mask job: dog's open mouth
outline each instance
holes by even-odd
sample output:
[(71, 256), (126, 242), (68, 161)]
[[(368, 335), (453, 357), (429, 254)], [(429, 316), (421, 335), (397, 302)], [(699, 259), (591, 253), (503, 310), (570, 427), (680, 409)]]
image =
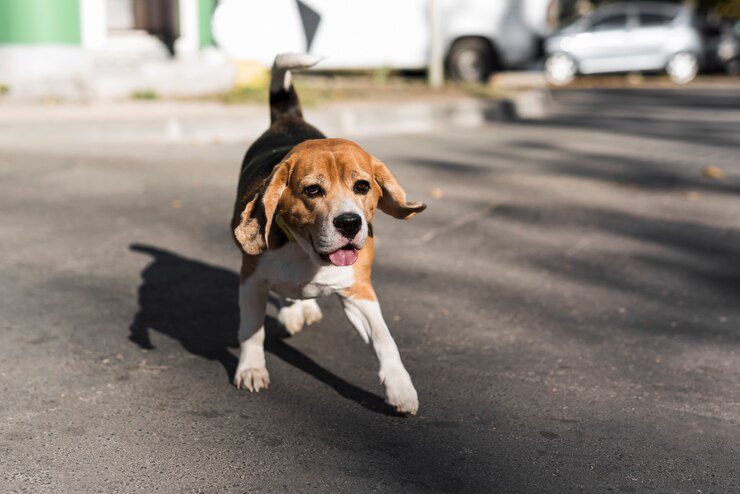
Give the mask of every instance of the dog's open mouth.
[(349, 266), (354, 264), (358, 258), (358, 250), (353, 244), (347, 244), (347, 245), (328, 254), (321, 255), (332, 264), (336, 266)]

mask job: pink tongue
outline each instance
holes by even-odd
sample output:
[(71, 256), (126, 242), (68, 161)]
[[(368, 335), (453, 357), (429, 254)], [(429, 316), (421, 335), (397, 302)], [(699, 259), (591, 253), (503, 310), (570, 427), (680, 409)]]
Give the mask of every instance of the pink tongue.
[(358, 257), (357, 250), (353, 249), (340, 249), (329, 254), (329, 259), (332, 264), (336, 266), (349, 266), (355, 263)]

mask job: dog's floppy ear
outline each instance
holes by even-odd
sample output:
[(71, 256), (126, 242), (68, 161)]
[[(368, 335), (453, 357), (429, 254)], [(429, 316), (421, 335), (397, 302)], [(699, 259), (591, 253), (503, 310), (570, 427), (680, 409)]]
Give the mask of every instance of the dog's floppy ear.
[(374, 179), (380, 185), (382, 193), (378, 203), (378, 207), (387, 214), (399, 219), (409, 219), (426, 208), (426, 204), (418, 202), (407, 202), (405, 192), (398, 182), (388, 169), (386, 165), (377, 159), (373, 157), (372, 162)]
[(235, 237), (246, 253), (252, 255), (257, 255), (267, 249), (270, 229), (279, 200), (287, 186), (292, 165), (290, 161), (286, 160), (275, 167), (272, 173), (265, 181), (263, 187), (247, 205), (242, 213), (240, 221), (234, 231)]

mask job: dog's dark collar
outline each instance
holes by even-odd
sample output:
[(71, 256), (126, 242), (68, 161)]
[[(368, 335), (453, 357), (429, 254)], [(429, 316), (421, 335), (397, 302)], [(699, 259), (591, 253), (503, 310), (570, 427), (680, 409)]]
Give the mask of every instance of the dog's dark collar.
[(282, 218), (282, 217), (279, 213), (275, 215), (275, 222), (280, 229), (284, 233), (290, 243), (291, 242), (296, 243), (296, 240), (294, 236), (287, 226)]

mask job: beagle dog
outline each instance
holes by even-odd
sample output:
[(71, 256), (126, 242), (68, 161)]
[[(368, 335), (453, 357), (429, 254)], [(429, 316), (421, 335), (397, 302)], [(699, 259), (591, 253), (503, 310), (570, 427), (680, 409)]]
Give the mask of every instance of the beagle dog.
[(233, 383), (238, 388), (255, 392), (268, 387), (269, 379), (264, 353), (264, 321), (269, 291), (285, 297), (278, 318), (291, 335), (323, 317), (315, 297), (337, 294), (348, 319), (366, 343), (371, 343), (379, 361), (379, 377), (385, 388), (387, 402), (400, 413), (415, 414), (418, 408), (417, 393), (383, 317), (371, 280), (371, 267), (374, 256), (372, 221), (377, 208), (398, 219), (409, 219), (426, 208), (426, 204), (407, 201), (405, 192), (385, 165), (352, 141), (326, 138), (321, 132), (304, 121), (298, 97), (291, 83), (291, 71), (310, 67), (321, 59), (307, 54), (284, 54), (276, 56), (271, 73), (270, 97), (271, 126), (248, 150), (242, 164), (231, 227), (235, 241), (242, 254), (239, 291), (239, 337), (241, 352)]

